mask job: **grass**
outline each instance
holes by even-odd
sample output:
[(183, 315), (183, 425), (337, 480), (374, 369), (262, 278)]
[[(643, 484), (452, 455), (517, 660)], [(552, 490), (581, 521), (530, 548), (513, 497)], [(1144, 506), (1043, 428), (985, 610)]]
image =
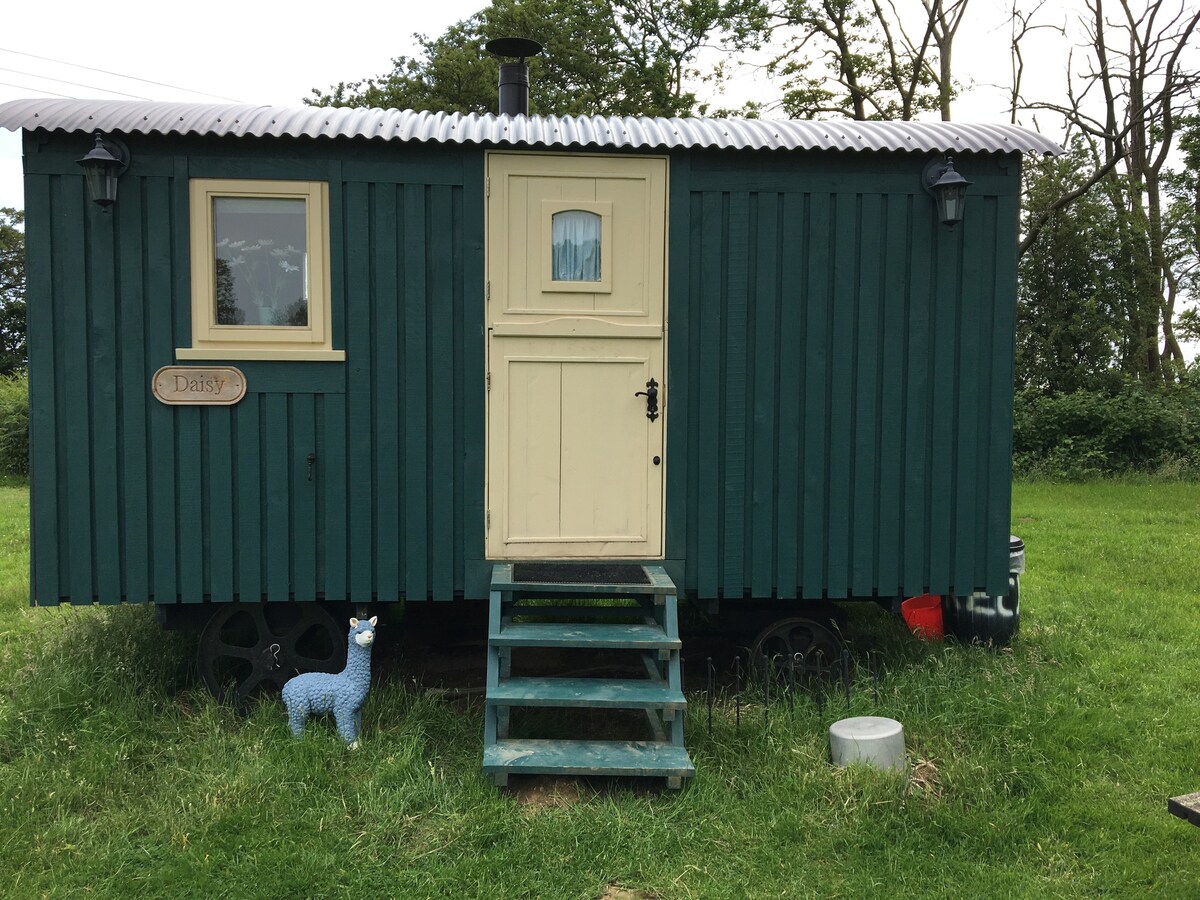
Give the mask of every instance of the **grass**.
[(619, 884), (633, 896), (690, 897), (955, 897), (1196, 896), (1200, 889), (1200, 831), (1166, 813), (1165, 798), (1200, 788), (1200, 484), (1019, 484), (1014, 491), (1014, 529), (1028, 544), (1021, 633), (1010, 652), (950, 644), (920, 645), (875, 607), (852, 607), (849, 628), (857, 649), (879, 648), (885, 667), (877, 708), (860, 682), (849, 713), (893, 715), (906, 725), (912, 769), (902, 776), (828, 766), (825, 729), (848, 712), (844, 704), (776, 706), (766, 726), (759, 707), (747, 709), (739, 731), (730, 705), (717, 706), (712, 736), (706, 734), (703, 696), (691, 695), (688, 741), (699, 775), (682, 793), (597, 780), (563, 802), (524, 804), (480, 777), (481, 709), (436, 699), (400, 678), (377, 685), (366, 707), (364, 748), (347, 752), (328, 727), (312, 727), (302, 743), (290, 739), (280, 706), (267, 702), (243, 719), (211, 702), (193, 680), (189, 639), (161, 631), (145, 608), (27, 610), (27, 497), (19, 482), (0, 485), (0, 881), (6, 896), (335, 897), (597, 897)]

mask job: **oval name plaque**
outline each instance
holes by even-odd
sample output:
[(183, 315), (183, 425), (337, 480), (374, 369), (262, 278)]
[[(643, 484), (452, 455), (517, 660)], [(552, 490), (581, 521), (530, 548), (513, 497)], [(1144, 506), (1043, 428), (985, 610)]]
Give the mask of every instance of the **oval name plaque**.
[(198, 367), (166, 366), (157, 370), (152, 379), (152, 390), (157, 399), (166, 405), (232, 405), (240, 401), (245, 394), (247, 385), (245, 376), (239, 369), (231, 367)]

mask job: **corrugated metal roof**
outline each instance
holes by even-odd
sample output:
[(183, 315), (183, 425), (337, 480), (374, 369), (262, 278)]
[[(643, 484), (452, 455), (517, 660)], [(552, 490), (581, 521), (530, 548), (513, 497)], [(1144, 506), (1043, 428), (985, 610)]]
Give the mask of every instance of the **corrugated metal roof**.
[(737, 149), (950, 152), (957, 151), (1062, 153), (1061, 146), (1035, 132), (1011, 125), (928, 122), (882, 122), (579, 116), (509, 116), (351, 108), (289, 107), (137, 101), (28, 99), (0, 104), (0, 127), (11, 129), (210, 135), (373, 138), (385, 140), (525, 146), (668, 149), (702, 147)]

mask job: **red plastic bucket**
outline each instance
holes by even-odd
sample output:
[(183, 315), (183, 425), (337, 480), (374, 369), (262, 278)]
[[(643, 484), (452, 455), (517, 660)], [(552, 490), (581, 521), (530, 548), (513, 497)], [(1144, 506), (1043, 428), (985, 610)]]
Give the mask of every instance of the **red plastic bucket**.
[(944, 630), (941, 597), (937, 595), (926, 594), (904, 600), (901, 605), (901, 614), (912, 632), (920, 639), (928, 641), (942, 641), (944, 634)]

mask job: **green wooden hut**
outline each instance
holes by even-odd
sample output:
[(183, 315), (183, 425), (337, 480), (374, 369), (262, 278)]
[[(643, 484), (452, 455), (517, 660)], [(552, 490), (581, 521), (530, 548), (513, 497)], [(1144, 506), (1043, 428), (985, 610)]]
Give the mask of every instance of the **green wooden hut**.
[[(670, 697), (655, 706), (680, 752), (675, 596), (738, 610), (765, 599), (795, 620), (820, 601), (941, 594), (965, 623), (1010, 594), (1010, 465), (1017, 230), (1021, 153), (1059, 151), (1039, 135), (1012, 126), (435, 114), (407, 111), (37, 99), (0, 105), (0, 126), (24, 130), (31, 431), (32, 603), (154, 603), (164, 620), (208, 620), (214, 648), (245, 647), (243, 686), (321, 661), (301, 640), (321, 606), (492, 601), (491, 684), (501, 696), (513, 643), (501, 637), (521, 596), (549, 594), (587, 562), (590, 588), (642, 596), (662, 635), (648, 645)], [(961, 223), (945, 226), (930, 188), (950, 159), (970, 184)], [(89, 193), (80, 159), (99, 149), (118, 174)], [(489, 739), (503, 745), (509, 704), (489, 704)], [(593, 747), (589, 771), (626, 771)], [(239, 618), (251, 641), (221, 637)], [(672, 776), (689, 769), (649, 763), (642, 770)]]

